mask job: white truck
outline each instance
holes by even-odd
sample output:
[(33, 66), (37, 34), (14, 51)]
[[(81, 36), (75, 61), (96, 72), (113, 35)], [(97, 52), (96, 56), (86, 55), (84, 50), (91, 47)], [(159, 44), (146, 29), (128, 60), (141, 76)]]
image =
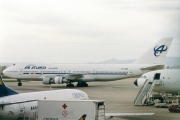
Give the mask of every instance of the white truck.
[(101, 100), (88, 100), (70, 101), (55, 101), (43, 100), (39, 100), (38, 103), (37, 120), (104, 120), (105, 118), (105, 101)]

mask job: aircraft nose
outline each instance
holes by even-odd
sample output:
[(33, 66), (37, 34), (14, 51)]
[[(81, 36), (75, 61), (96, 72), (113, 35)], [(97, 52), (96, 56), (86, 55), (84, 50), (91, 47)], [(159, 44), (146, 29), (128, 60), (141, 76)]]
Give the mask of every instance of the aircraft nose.
[(138, 86), (137, 82), (137, 78), (134, 82), (135, 85)]
[(7, 71), (5, 70), (4, 69), (2, 73), (5, 75), (6, 75)]
[(8, 76), (9, 74), (8, 75), (9, 72), (7, 70), (8, 69), (3, 70), (3, 73), (2, 71), (3, 75)]

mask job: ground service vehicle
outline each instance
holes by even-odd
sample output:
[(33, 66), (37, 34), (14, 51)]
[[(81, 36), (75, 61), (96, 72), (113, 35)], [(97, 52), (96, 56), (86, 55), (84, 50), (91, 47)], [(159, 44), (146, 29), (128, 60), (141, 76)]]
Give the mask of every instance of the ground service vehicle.
[(170, 105), (168, 108), (170, 112), (179, 112), (180, 114), (180, 105)]
[(100, 100), (89, 100), (79, 101), (81, 100), (73, 101), (61, 101), (43, 100), (39, 100), (38, 103), (38, 113), (37, 111), (38, 120), (83, 120), (87, 119), (88, 120), (104, 120), (105, 118), (105, 106), (104, 101)]

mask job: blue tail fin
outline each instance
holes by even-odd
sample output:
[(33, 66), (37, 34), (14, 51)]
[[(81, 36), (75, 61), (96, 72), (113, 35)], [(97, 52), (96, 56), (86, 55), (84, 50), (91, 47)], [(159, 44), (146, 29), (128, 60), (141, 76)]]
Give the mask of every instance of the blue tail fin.
[(10, 88), (5, 85), (3, 81), (1, 75), (0, 77), (0, 97), (9, 96), (10, 95), (19, 94), (19, 93)]

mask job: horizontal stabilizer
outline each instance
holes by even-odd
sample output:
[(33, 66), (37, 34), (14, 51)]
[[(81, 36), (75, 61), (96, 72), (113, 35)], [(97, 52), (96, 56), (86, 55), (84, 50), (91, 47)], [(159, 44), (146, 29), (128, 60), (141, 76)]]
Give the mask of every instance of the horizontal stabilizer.
[(141, 68), (141, 70), (158, 70), (163, 69), (165, 65), (154, 65), (156, 66), (144, 67), (146, 68)]
[(0, 106), (8, 105), (15, 104), (24, 103), (37, 101), (39, 100), (29, 100), (27, 101), (23, 101), (11, 102), (0, 102)]
[(118, 117), (125, 116), (151, 116), (155, 114), (153, 113), (105, 113), (105, 117), (108, 118)]

